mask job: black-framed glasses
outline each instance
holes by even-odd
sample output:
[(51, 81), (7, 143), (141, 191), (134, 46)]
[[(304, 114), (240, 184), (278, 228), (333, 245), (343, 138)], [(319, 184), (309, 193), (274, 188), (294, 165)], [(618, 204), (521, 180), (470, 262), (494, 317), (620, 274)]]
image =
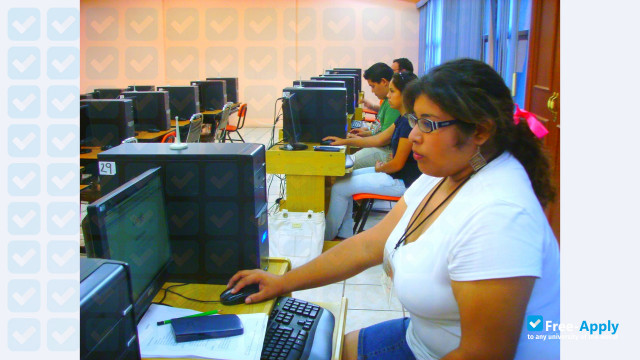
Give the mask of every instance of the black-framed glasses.
[(407, 114), (406, 117), (408, 121), (410, 127), (413, 128), (417, 125), (420, 130), (425, 133), (429, 133), (440, 128), (452, 125), (457, 123), (461, 121), (455, 119), (444, 121), (436, 122), (430, 119), (426, 118), (418, 118), (413, 114)]

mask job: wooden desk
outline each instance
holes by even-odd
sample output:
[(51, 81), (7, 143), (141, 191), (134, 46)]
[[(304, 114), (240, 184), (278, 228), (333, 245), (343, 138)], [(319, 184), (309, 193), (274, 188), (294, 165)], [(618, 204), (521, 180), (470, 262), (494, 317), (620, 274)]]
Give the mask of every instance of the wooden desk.
[(316, 212), (325, 211), (325, 176), (343, 176), (345, 172), (345, 151), (335, 152), (322, 152), (313, 150), (313, 145), (320, 145), (316, 143), (308, 143), (308, 149), (297, 151), (285, 151), (276, 146), (266, 151), (266, 171), (270, 174), (285, 174), (287, 183), (286, 190), (286, 210), (297, 212), (305, 212), (309, 210)]
[[(221, 314), (237, 314), (260, 313), (270, 314), (275, 304), (275, 299), (249, 305), (243, 305), (225, 306), (219, 303), (200, 303), (188, 300), (169, 292), (162, 303), (181, 308), (187, 308), (203, 312), (217, 309), (221, 310)], [(320, 305), (334, 314), (335, 320), (332, 351), (333, 353), (332, 360), (339, 360), (341, 356), (345, 327), (347, 306), (347, 298), (342, 298), (340, 303), (331, 303), (315, 302), (315, 304)], [(206, 300), (212, 300), (217, 299), (219, 294), (227, 288), (223, 285), (197, 284), (191, 284), (183, 286), (177, 287), (172, 289), (181, 294), (191, 298)], [(268, 272), (276, 274), (283, 274), (291, 269), (291, 264), (289, 260), (285, 258), (270, 258)], [(153, 300), (154, 303), (158, 302), (165, 293), (161, 289)], [(177, 283), (166, 282), (163, 287), (164, 288)]]
[(165, 135), (171, 132), (175, 131), (175, 127), (170, 128), (170, 129), (157, 132), (140, 131), (136, 131), (136, 133), (135, 137), (141, 142), (159, 142), (162, 138)]
[(92, 151), (88, 153), (80, 154), (80, 160), (97, 160), (97, 154), (101, 152), (102, 152), (101, 147), (80, 147), (83, 149), (89, 149)]

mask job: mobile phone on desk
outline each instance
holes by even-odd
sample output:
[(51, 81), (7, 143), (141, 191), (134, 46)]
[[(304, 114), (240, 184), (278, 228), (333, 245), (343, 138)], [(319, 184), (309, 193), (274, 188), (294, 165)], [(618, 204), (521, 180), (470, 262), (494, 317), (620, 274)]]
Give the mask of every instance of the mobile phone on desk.
[(327, 146), (314, 146), (314, 151), (322, 151), (337, 152), (341, 151), (341, 148), (339, 147)]

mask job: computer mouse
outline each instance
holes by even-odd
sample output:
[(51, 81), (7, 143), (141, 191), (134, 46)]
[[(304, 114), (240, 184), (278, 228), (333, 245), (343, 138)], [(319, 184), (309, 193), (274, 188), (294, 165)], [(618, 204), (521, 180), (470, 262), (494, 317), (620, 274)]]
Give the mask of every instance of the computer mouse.
[(101, 147), (101, 150), (104, 151), (108, 150), (114, 147), (112, 146), (114, 145), (105, 145)]
[(220, 300), (223, 305), (230, 305), (243, 304), (245, 300), (249, 295), (259, 292), (259, 284), (252, 284), (244, 287), (234, 294), (231, 293), (232, 288), (224, 291), (220, 294)]
[(147, 132), (156, 133), (154, 132), (159, 132), (162, 130), (155, 128), (151, 128), (147, 129)]
[(322, 140), (321, 143), (321, 145), (331, 145), (333, 142), (333, 140)]

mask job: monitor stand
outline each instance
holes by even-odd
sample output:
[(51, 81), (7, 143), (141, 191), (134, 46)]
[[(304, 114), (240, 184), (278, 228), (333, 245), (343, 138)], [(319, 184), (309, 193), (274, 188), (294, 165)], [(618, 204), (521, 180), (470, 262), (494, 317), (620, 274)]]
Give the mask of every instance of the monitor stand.
[(304, 150), (308, 148), (309, 147), (305, 144), (299, 143), (290, 143), (288, 144), (287, 144), (280, 146), (280, 149), (286, 151), (291, 151)]

